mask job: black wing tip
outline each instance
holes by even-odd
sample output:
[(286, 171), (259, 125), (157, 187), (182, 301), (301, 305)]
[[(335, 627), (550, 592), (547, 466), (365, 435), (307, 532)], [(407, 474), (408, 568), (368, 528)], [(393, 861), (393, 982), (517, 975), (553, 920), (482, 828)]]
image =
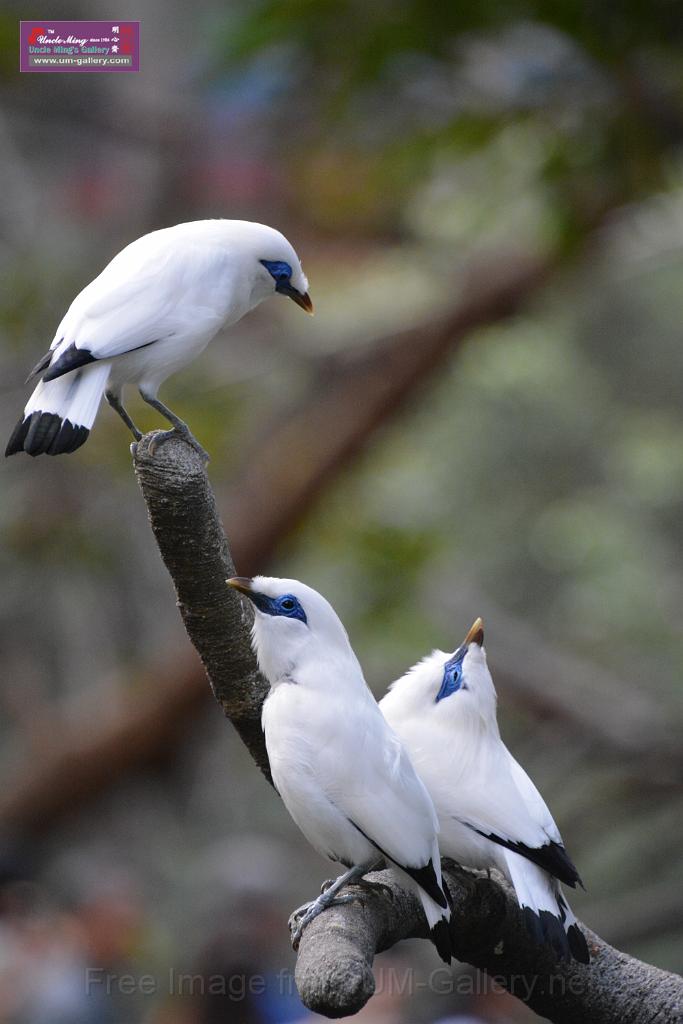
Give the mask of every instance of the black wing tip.
[(430, 938), (443, 962), (450, 966), (453, 955), (452, 945), (449, 926), (446, 918), (441, 918), (430, 930)]
[(27, 418), (19, 421), (10, 438), (5, 451), (6, 457), (24, 451), (33, 458), (41, 454), (55, 455), (71, 453), (84, 444), (90, 433), (90, 429), (80, 425), (76, 425), (54, 413), (35, 411)]
[(42, 378), (43, 382), (47, 383), (73, 370), (97, 360), (89, 350), (78, 348), (72, 343), (49, 368)]
[[(578, 871), (563, 845), (556, 843), (552, 843), (557, 860), (561, 864), (561, 868), (564, 872), (564, 879), (558, 874), (555, 876), (561, 881), (573, 888), (576, 888), (577, 884), (585, 891), (585, 887)], [(551, 869), (551, 873), (554, 873)]]
[(28, 383), (35, 377), (48, 367), (53, 353), (52, 350), (48, 350), (48, 351), (33, 368), (27, 377), (25, 383)]
[(577, 870), (566, 851), (563, 845), (552, 840), (539, 847), (530, 847), (523, 843), (504, 838), (493, 833), (487, 833), (470, 825), (474, 831), (495, 843), (520, 855), (543, 869), (563, 883), (572, 888), (578, 884), (585, 888)]
[(448, 909), (448, 900), (443, 888), (439, 883), (434, 866), (433, 860), (430, 859), (428, 863), (418, 868), (410, 866), (406, 866), (400, 865), (407, 874), (443, 909)]
[(390, 862), (394, 863), (405, 872), (443, 909), (448, 909), (448, 900), (443, 888), (439, 883), (432, 858), (427, 864), (418, 867), (410, 866), (400, 863), (383, 849), (355, 822), (350, 818), (346, 819)]

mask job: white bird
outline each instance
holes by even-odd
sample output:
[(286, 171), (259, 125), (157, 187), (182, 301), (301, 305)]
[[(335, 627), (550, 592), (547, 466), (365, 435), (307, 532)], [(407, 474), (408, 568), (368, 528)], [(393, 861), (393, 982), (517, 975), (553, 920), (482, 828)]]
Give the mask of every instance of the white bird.
[(497, 868), (512, 884), (529, 930), (540, 944), (550, 943), (558, 958), (590, 962), (586, 940), (561, 890), (560, 881), (574, 888), (581, 880), (564, 847), (561, 835), (538, 789), (501, 740), (496, 715), (496, 693), (483, 646), (483, 622), (477, 618), (461, 646), (452, 655), (437, 649), (393, 683), (379, 705), (387, 721), (401, 738), (431, 796), (439, 817), (441, 853), (464, 866), (480, 869)]
[(122, 388), (128, 383), (136, 385), (143, 399), (169, 421), (174, 428), (156, 435), (155, 444), (174, 433), (182, 436), (205, 455), (184, 422), (156, 398), (159, 387), (166, 378), (194, 359), (224, 325), (231, 325), (275, 292), (288, 296), (310, 314), (313, 310), (306, 277), (294, 249), (279, 231), (261, 224), (236, 220), (207, 220), (181, 224), (149, 233), (125, 247), (74, 300), (58, 328), (50, 349), (29, 375), (42, 375), (7, 445), (6, 456), (24, 450), (30, 455), (71, 453), (86, 441), (103, 395), (139, 441), (141, 434), (122, 405)]
[(304, 927), (336, 899), (343, 901), (351, 897), (335, 897), (344, 885), (361, 879), (383, 857), (406, 886), (419, 894), (430, 929), (430, 935), (442, 959), (450, 963), (449, 904), (443, 887), (437, 838), (438, 827), (433, 805), (401, 742), (386, 723), (366, 682), (345, 630), (333, 607), (316, 591), (298, 581), (257, 576), (253, 579), (234, 577), (227, 582), (250, 599), (255, 609), (253, 640), (259, 664), (271, 687), (263, 706), (262, 722), (273, 781), (288, 811), (312, 846), (321, 854), (349, 869), (315, 900), (296, 911), (291, 920), (295, 949)]

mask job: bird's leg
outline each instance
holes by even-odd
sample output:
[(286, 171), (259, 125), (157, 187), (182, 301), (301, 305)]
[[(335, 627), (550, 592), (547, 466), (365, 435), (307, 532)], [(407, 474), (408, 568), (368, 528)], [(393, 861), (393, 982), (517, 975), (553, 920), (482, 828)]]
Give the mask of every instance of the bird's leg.
[(105, 393), (105, 397), (111, 408), (115, 410), (132, 433), (136, 442), (142, 438), (142, 433), (136, 426), (128, 413), (122, 404), (120, 397), (112, 392), (107, 390)]
[[(372, 881), (363, 876), (354, 880), (350, 880), (347, 884), (352, 884), (361, 889), (365, 889), (374, 892), (383, 893), (393, 899), (393, 892), (392, 887), (382, 882)], [(326, 893), (334, 883), (335, 880), (325, 880), (321, 887), (321, 893)], [(380, 870), (384, 865), (384, 859), (382, 858), (373, 864), (369, 870), (374, 871)]]
[(140, 393), (143, 400), (163, 416), (173, 425), (173, 429), (157, 432), (150, 443), (149, 450), (153, 457), (157, 446), (170, 437), (179, 436), (189, 443), (198, 453), (205, 462), (209, 462), (209, 455), (192, 434), (187, 424), (172, 412), (167, 406), (154, 396), (146, 393), (141, 388)]
[(314, 900), (304, 904), (291, 914), (288, 922), (290, 930), (293, 949), (297, 950), (304, 929), (324, 910), (333, 905), (341, 905), (356, 900), (357, 896), (353, 894), (337, 895), (344, 886), (356, 882), (374, 866), (374, 861), (352, 867), (334, 881)]

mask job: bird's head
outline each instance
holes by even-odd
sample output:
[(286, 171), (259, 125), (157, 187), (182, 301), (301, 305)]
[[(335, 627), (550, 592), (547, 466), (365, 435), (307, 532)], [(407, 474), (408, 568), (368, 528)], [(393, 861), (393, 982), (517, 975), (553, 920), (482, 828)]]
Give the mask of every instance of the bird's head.
[(308, 283), (297, 257), (293, 250), (290, 260), (260, 260), (261, 265), (265, 268), (270, 280), (264, 279), (264, 285), (272, 290), (273, 286), (276, 293), (287, 296), (308, 313), (313, 316), (314, 311), (313, 304), (308, 291)]
[(234, 280), (239, 286), (238, 290), (245, 300), (243, 313), (276, 294), (289, 297), (308, 313), (313, 314), (313, 305), (308, 292), (308, 283), (295, 250), (282, 233), (271, 227), (257, 222), (224, 219), (211, 222), (222, 245)]
[(267, 679), (273, 684), (292, 673), (305, 671), (309, 666), (319, 673), (324, 670), (324, 665), (354, 657), (344, 626), (329, 602), (314, 589), (296, 580), (257, 576), (253, 578), (233, 577), (227, 581), (228, 585), (247, 597), (253, 605), (255, 613), (253, 640), (260, 667)]
[(394, 712), (409, 715), (429, 715), (446, 723), (456, 723), (473, 715), (487, 724), (496, 723), (496, 696), (483, 645), (484, 631), (482, 619), (477, 618), (459, 647), (452, 654), (436, 650), (414, 666), (390, 687), (390, 692), (384, 699)]
[(253, 231), (252, 247), (254, 258), (255, 283), (254, 288), (259, 300), (270, 296), (274, 293), (288, 297), (308, 313), (313, 314), (313, 304), (308, 292), (308, 281), (304, 273), (299, 259), (294, 249), (287, 239), (277, 230), (260, 225), (253, 225), (259, 230)]

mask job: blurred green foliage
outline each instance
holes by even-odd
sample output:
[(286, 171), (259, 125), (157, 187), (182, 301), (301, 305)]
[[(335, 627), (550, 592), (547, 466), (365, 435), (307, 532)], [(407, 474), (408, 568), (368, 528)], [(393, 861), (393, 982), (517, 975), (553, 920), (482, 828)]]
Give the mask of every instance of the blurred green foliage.
[[(552, 192), (556, 216), (566, 247), (576, 244), (583, 230), (607, 207), (660, 187), (666, 166), (665, 154), (682, 140), (683, 122), (681, 109), (683, 13), (674, 3), (608, 5), (582, 2), (450, 3), (439, 0), (405, 0), (367, 5), (357, 0), (299, 0), (285, 5), (275, 0), (262, 0), (240, 14), (231, 9), (216, 43), (216, 63), (231, 73), (253, 60), (262, 66), (269, 56), (287, 70), (273, 92), (269, 117), (287, 137), (287, 151), (324, 166), (319, 175), (327, 184), (336, 180), (337, 223), (346, 217), (356, 198), (362, 216), (388, 231), (401, 215), (401, 205), (419, 177), (428, 175), (436, 159), (481, 148), (513, 121), (530, 125), (543, 147), (542, 179)], [(325, 154), (333, 154), (346, 173), (324, 174)], [(366, 179), (365, 193), (358, 185), (359, 172)]]

